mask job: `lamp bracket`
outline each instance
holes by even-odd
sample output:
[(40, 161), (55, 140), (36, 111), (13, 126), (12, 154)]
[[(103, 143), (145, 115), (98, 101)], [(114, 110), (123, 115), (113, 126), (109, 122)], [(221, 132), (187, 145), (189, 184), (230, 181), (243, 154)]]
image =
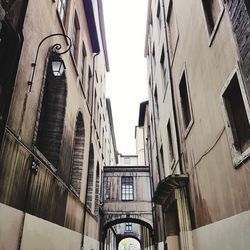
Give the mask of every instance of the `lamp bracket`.
[(31, 64), (32, 68), (31, 78), (28, 82), (29, 90), (30, 93), (32, 87), (34, 76), (35, 75), (36, 63), (37, 61), (40, 48), (44, 41), (48, 39), (49, 38), (56, 36), (64, 36), (62, 37), (66, 38), (68, 47), (65, 50), (61, 51), (62, 47), (63, 46), (59, 43), (55, 43), (57, 44), (52, 45), (52, 51), (59, 55), (65, 54), (66, 53), (71, 49), (72, 43), (70, 37), (65, 34), (61, 33), (55, 33), (57, 34), (52, 34), (47, 36), (41, 40), (38, 46), (36, 53), (34, 62)]

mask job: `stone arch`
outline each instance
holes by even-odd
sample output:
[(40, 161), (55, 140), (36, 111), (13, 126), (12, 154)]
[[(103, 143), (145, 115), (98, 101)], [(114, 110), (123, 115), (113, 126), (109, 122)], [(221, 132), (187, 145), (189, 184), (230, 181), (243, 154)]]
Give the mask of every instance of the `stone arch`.
[(152, 237), (153, 230), (152, 225), (145, 221), (144, 220), (130, 217), (122, 217), (124, 218), (120, 218), (108, 221), (109, 222), (104, 223), (103, 228), (103, 235), (105, 238), (107, 230), (113, 226), (117, 224), (126, 223), (127, 221), (127, 223), (131, 222), (132, 223), (136, 223), (146, 227), (147, 228), (148, 228), (151, 235)]
[(67, 88), (65, 72), (60, 76), (54, 76), (52, 70), (52, 59), (59, 56), (52, 52), (49, 57), (46, 73), (45, 85), (42, 91), (42, 100), (40, 112), (39, 117), (39, 122), (36, 140), (35, 144), (36, 146), (55, 168), (58, 168), (60, 163), (60, 155), (62, 138), (63, 134), (64, 122), (66, 107)]
[(93, 189), (94, 171), (94, 150), (92, 142), (90, 145), (89, 155), (88, 168), (88, 179), (87, 184), (88, 182), (87, 189), (87, 205), (91, 210), (92, 205)]
[(85, 131), (83, 117), (81, 112), (79, 112), (77, 116), (75, 127), (74, 144), (73, 149), (72, 162), (71, 171), (70, 182), (75, 192), (79, 195), (80, 195), (81, 184), (82, 176), (83, 164), (84, 156), (85, 136)]
[(99, 162), (97, 163), (96, 174), (95, 190), (95, 214), (98, 215), (99, 210), (99, 206), (100, 190), (100, 171)]
[(138, 241), (141, 247), (142, 247), (142, 243), (140, 239), (138, 239), (138, 237), (136, 235), (132, 234), (126, 234), (128, 235), (123, 235), (117, 238), (117, 250), (121, 241), (127, 238), (132, 238)]

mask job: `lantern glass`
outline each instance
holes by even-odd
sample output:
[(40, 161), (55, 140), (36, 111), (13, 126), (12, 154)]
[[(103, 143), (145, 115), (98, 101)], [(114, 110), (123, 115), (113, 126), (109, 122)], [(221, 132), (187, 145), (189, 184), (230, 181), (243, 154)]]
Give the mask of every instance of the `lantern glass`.
[(65, 66), (63, 61), (61, 60), (53, 60), (52, 63), (52, 67), (53, 75), (56, 76), (62, 76), (62, 74), (63, 74), (65, 70)]

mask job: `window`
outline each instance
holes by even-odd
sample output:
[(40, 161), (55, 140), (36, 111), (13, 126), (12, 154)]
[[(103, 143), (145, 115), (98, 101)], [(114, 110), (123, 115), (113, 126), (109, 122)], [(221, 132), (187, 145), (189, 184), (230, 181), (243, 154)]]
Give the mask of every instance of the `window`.
[(76, 14), (75, 13), (74, 21), (72, 29), (72, 45), (71, 50), (72, 48), (72, 53), (76, 62), (77, 62), (78, 48), (78, 44), (79, 28), (79, 24), (78, 19)]
[(132, 223), (126, 223), (125, 226), (125, 231), (127, 232), (131, 232), (132, 230)]
[(58, 0), (57, 10), (59, 14), (59, 16), (63, 24), (65, 24), (66, 15), (67, 7), (67, 0)]
[(96, 172), (96, 176), (95, 191), (95, 215), (98, 215), (99, 214), (99, 210), (100, 196), (100, 172), (99, 161), (97, 164)]
[(90, 108), (92, 97), (92, 74), (91, 69), (89, 66), (88, 75), (88, 93), (87, 100)]
[(202, 3), (204, 11), (206, 21), (208, 32), (211, 38), (213, 37), (215, 32), (217, 28), (224, 10), (221, 0), (202, 0)]
[(182, 114), (185, 131), (185, 136), (187, 135), (188, 131), (189, 131), (193, 121), (192, 116), (191, 104), (189, 94), (188, 87), (186, 79), (186, 76), (185, 71), (182, 76), (181, 81), (179, 85), (179, 90), (180, 94), (181, 104)]
[(159, 118), (159, 112), (158, 97), (157, 88), (155, 88), (154, 94), (154, 98), (155, 112), (154, 110), (155, 114), (155, 117), (158, 118)]
[(94, 150), (92, 142), (90, 145), (89, 154), (88, 168), (89, 168), (88, 176), (87, 179), (88, 177), (87, 196), (87, 204), (88, 208), (92, 209), (93, 197), (93, 190), (94, 182), (93, 184), (94, 178)]
[(244, 0), (247, 10), (250, 16), (250, 4), (249, 0)]
[(82, 57), (81, 61), (82, 59), (81, 64), (81, 76), (83, 89), (84, 91), (85, 75), (85, 69), (86, 55), (87, 57), (85, 45), (86, 44), (82, 43)]
[[(97, 100), (97, 93), (95, 89), (94, 93), (94, 97), (93, 104), (94, 105), (93, 109), (94, 115), (93, 114), (94, 120), (95, 123), (94, 124), (96, 128), (97, 116), (98, 118), (97, 111), (96, 109), (100, 109), (99, 108), (97, 105), (98, 105)], [(95, 107), (97, 106), (97, 108)]]
[(134, 199), (133, 190), (133, 177), (121, 177), (121, 192), (122, 200), (125, 201), (132, 201)]
[(172, 63), (172, 59), (173, 60), (177, 44), (179, 36), (177, 25), (176, 17), (174, 14), (173, 2), (174, 1), (170, 0), (168, 9), (167, 18), (168, 37), (168, 40), (170, 52), (170, 59)]
[(60, 163), (61, 150), (61, 146), (63, 135), (64, 121), (66, 109), (67, 86), (65, 73), (59, 77), (55, 77), (52, 72), (51, 65), (53, 59), (58, 57), (54, 54), (51, 54), (49, 60), (49, 65), (47, 68), (45, 84), (42, 99), (41, 105), (39, 108), (39, 112), (40, 114), (38, 124), (39, 122), (36, 138), (36, 146), (39, 150), (55, 168), (58, 168)]
[(172, 134), (170, 120), (169, 121), (167, 125), (167, 128), (168, 142), (169, 159), (169, 162), (172, 168), (174, 157), (173, 145)]
[(249, 104), (242, 79), (238, 68), (233, 74), (229, 79), (224, 88), (222, 92), (222, 97), (223, 105), (225, 112), (225, 116), (226, 127), (233, 155), (234, 160), (234, 164), (237, 165), (243, 160), (250, 155), (250, 109)]
[(129, 166), (130, 162), (130, 158), (129, 157), (125, 157), (124, 160), (124, 164), (128, 164)]
[(161, 144), (160, 150), (160, 154), (161, 166), (164, 171), (164, 165), (165, 167), (164, 160), (164, 155), (163, 151), (163, 147)]
[(158, 2), (157, 11), (157, 15), (156, 13), (159, 25), (159, 28), (161, 28), (161, 11), (160, 4), (160, 0)]
[(156, 64), (155, 57), (155, 45), (153, 44), (152, 54), (154, 65)]
[(82, 113), (81, 115), (80, 111), (77, 117), (75, 128), (75, 133), (73, 151), (71, 174), (71, 184), (75, 192), (79, 195), (80, 195), (81, 184), (84, 155), (84, 154), (85, 132)]
[(164, 89), (166, 89), (167, 85), (166, 76), (167, 70), (166, 63), (165, 52), (164, 47), (163, 45), (162, 49), (160, 61), (161, 66), (162, 74)]
[(95, 69), (95, 75), (96, 81), (98, 84), (99, 81), (97, 71)]

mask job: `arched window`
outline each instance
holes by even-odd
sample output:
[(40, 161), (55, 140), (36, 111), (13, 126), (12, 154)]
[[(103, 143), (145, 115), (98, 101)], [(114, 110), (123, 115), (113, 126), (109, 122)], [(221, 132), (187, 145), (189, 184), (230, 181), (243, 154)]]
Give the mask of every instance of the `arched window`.
[(71, 172), (71, 184), (74, 189), (79, 196), (80, 192), (81, 186), (82, 173), (84, 154), (84, 153), (85, 133), (82, 113), (81, 115), (80, 111), (77, 117), (75, 128), (74, 144), (73, 153), (72, 165)]
[(100, 193), (99, 195), (100, 189), (100, 174), (99, 161), (97, 164), (96, 172), (95, 193), (95, 214), (98, 215), (99, 209), (99, 203)]
[(49, 60), (46, 75), (45, 85), (43, 91), (42, 103), (39, 118), (40, 116), (36, 142), (36, 146), (41, 152), (55, 168), (58, 168), (60, 161), (60, 153), (63, 131), (64, 125), (64, 121), (66, 105), (66, 99), (67, 93), (65, 72), (60, 76), (55, 76), (52, 71), (52, 59), (54, 59), (56, 55), (51, 53)]
[(94, 170), (94, 152), (93, 145), (91, 142), (89, 153), (88, 170), (88, 179), (87, 196), (87, 205), (91, 210), (92, 205), (93, 189)]

